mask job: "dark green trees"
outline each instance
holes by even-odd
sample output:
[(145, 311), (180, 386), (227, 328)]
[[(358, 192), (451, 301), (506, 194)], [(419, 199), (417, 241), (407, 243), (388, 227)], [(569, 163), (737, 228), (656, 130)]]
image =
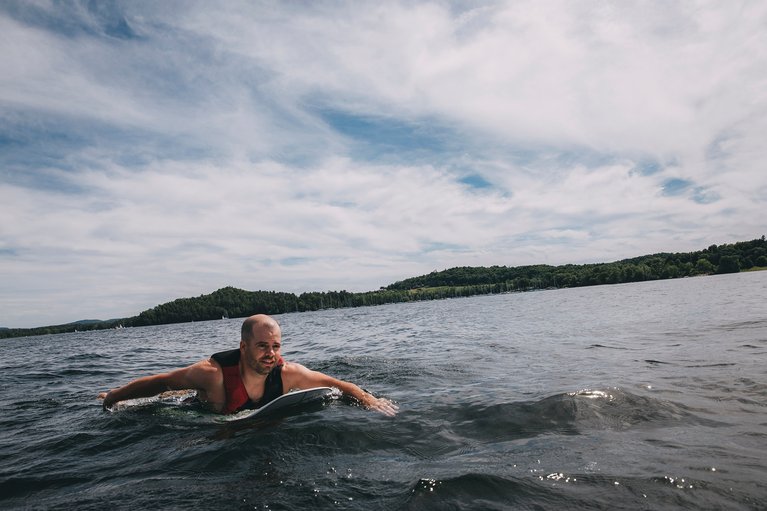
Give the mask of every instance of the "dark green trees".
[(717, 273), (721, 274), (726, 273), (736, 273), (740, 271), (740, 266), (738, 261), (738, 257), (734, 255), (726, 255), (721, 257), (720, 256), (719, 264), (717, 269)]
[(767, 268), (767, 242), (763, 236), (759, 239), (731, 244), (713, 245), (703, 250), (687, 253), (660, 253), (609, 263), (551, 266), (547, 265), (472, 267), (457, 267), (403, 280), (376, 291), (354, 293), (346, 291), (312, 292), (298, 294), (270, 291), (247, 291), (231, 287), (222, 288), (210, 294), (192, 298), (182, 298), (156, 306), (133, 317), (102, 322), (96, 321), (27, 329), (0, 329), (0, 338), (107, 328), (149, 325), (243, 317), (258, 313), (275, 314), (333, 308), (353, 307), (391, 303), (554, 288), (573, 287), (667, 279), (717, 273), (732, 273), (758, 266)]

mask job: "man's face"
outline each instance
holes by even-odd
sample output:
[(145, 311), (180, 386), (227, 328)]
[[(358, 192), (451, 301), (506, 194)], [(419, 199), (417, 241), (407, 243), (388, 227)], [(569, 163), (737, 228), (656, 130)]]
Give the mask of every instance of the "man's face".
[(280, 358), (281, 342), (281, 335), (278, 328), (265, 329), (260, 329), (254, 328), (254, 334), (250, 341), (241, 341), (241, 353), (244, 360), (248, 366), (259, 374), (266, 375), (274, 368)]

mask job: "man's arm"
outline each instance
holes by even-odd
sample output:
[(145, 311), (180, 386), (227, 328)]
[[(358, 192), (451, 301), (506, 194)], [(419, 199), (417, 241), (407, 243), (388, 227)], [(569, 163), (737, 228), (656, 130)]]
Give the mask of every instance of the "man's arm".
[(204, 360), (190, 366), (165, 373), (142, 377), (135, 380), (123, 386), (113, 389), (108, 392), (99, 394), (98, 398), (103, 398), (103, 407), (108, 408), (119, 401), (144, 397), (150, 397), (169, 390), (195, 389), (207, 392), (212, 386), (220, 369), (208, 360)]
[(347, 395), (351, 396), (367, 408), (378, 411), (388, 416), (394, 416), (400, 408), (386, 398), (377, 398), (363, 390), (355, 384), (334, 378), (318, 371), (313, 371), (300, 364), (289, 362), (284, 365), (282, 372), (283, 378), (283, 385), (285, 389), (304, 389), (322, 386), (333, 387), (337, 388)]

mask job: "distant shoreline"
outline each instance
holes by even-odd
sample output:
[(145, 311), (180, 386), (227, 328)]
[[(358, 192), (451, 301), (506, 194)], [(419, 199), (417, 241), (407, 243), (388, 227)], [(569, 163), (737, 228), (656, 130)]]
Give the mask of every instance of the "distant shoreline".
[(248, 291), (228, 286), (209, 294), (191, 298), (180, 298), (157, 306), (132, 317), (107, 320), (82, 320), (66, 324), (29, 328), (0, 328), (0, 338), (33, 336), (82, 331), (145, 326), (242, 317), (258, 313), (273, 314), (365, 306), (490, 294), (637, 282), (719, 274), (767, 270), (767, 242), (764, 236), (754, 240), (721, 245), (712, 245), (700, 251), (685, 253), (659, 253), (608, 263), (551, 266), (547, 265), (472, 267), (457, 267), (399, 281), (375, 291), (354, 293), (345, 291), (311, 292), (296, 295), (292, 293), (269, 291)]

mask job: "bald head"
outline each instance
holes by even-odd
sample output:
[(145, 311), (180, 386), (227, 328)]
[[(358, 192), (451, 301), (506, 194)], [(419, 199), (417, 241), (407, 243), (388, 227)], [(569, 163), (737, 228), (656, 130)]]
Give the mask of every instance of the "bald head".
[(248, 343), (247, 342), (260, 337), (268, 336), (274, 333), (280, 334), (280, 328), (278, 323), (274, 319), (267, 315), (261, 314), (248, 317), (243, 323), (241, 330), (241, 341)]

